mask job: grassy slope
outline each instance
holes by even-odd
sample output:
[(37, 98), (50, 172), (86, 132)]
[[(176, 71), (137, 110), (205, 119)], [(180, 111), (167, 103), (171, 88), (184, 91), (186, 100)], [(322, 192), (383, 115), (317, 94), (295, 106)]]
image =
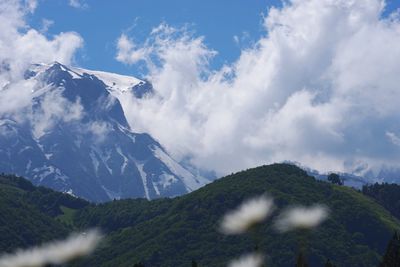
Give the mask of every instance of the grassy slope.
[(159, 200), (150, 202), (143, 200), (130, 200), (118, 201), (87, 208), (77, 213), (75, 221), (79, 227), (100, 226), (109, 233), (106, 243), (96, 254), (81, 265), (104, 266), (131, 266), (134, 262), (143, 261), (149, 266), (189, 266), (191, 260), (195, 259), (202, 266), (225, 266), (228, 260), (253, 249), (253, 237), (245, 236), (227, 237), (220, 234), (217, 229), (220, 218), (226, 211), (235, 207), (244, 199), (267, 192), (275, 198), (276, 203), (280, 208), (293, 204), (302, 204), (325, 203), (331, 210), (331, 218), (316, 230), (309, 233), (305, 239), (303, 233), (289, 233), (282, 235), (275, 233), (271, 228), (271, 224), (267, 223), (257, 234), (261, 241), (261, 248), (268, 256), (269, 266), (293, 266), (298, 247), (299, 240), (303, 240), (307, 240), (307, 253), (311, 266), (321, 266), (329, 257), (340, 266), (376, 266), (393, 231), (400, 228), (400, 223), (378, 204), (352, 189), (337, 186), (315, 180), (297, 167), (283, 164), (279, 164), (252, 169), (228, 176), (188, 195), (171, 200)]

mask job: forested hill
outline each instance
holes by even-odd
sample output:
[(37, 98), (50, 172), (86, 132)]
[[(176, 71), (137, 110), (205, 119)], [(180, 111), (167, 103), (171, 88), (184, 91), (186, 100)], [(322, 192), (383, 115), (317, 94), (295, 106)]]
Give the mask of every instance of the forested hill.
[(89, 203), (83, 200), (75, 198), (67, 194), (60, 193), (43, 187), (36, 187), (30, 182), (22, 178), (10, 175), (0, 175), (0, 252), (9, 252), (13, 251), (17, 248), (23, 248), (39, 244), (43, 242), (65, 237), (71, 230), (72, 226), (61, 222), (65, 212), (74, 209), (79, 209), (89, 204)]
[[(146, 266), (191, 266), (191, 261), (195, 260), (199, 266), (226, 266), (229, 260), (254, 249), (253, 236), (225, 236), (218, 231), (218, 225), (224, 213), (240, 204), (243, 200), (266, 192), (274, 198), (278, 210), (293, 204), (310, 205), (316, 203), (326, 204), (331, 210), (329, 219), (316, 229), (306, 234), (295, 232), (280, 234), (272, 229), (272, 218), (265, 223), (258, 235), (260, 242), (259, 249), (267, 255), (267, 266), (293, 266), (299, 247), (299, 240), (306, 244), (306, 256), (311, 266), (323, 266), (328, 258), (338, 266), (377, 266), (394, 231), (400, 229), (400, 222), (374, 200), (353, 189), (316, 180), (297, 167), (286, 164), (276, 164), (243, 171), (220, 179), (194, 192), (178, 198), (149, 201), (141, 199), (117, 201), (96, 205), (77, 200), (80, 205), (74, 206), (64, 203), (58, 205), (64, 214), (50, 213), (40, 208), (44, 201), (39, 205), (41, 197), (31, 198), (31, 204), (36, 212), (52, 222), (57, 230), (51, 233), (63, 235), (66, 230), (100, 227), (106, 234), (106, 240), (93, 256), (75, 264), (75, 266), (132, 266), (140, 261)], [(23, 199), (35, 194), (41, 194), (39, 189), (24, 190), (18, 185), (5, 185), (1, 183), (0, 188), (7, 187), (9, 192), (5, 197)], [(8, 226), (2, 223), (2, 231), (6, 231)], [(53, 192), (56, 195), (65, 195)]]
[(363, 186), (362, 190), (363, 194), (371, 197), (380, 204), (393, 214), (394, 216), (400, 220), (400, 185), (396, 184), (392, 184), (384, 183), (380, 184), (376, 183), (375, 184)]

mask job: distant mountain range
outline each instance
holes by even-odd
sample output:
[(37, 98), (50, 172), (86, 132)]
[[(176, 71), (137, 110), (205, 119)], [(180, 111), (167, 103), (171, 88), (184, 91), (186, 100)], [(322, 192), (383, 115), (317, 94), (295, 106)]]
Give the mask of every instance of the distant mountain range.
[[(353, 174), (340, 172), (336, 172), (340, 177), (340, 178), (345, 186), (351, 187), (355, 188), (360, 189), (365, 185), (369, 184), (373, 184), (376, 180), (369, 178), (358, 176)], [(328, 175), (331, 173), (327, 173), (319, 172), (319, 171), (308, 167), (301, 164), (302, 163), (295, 162), (287, 161), (283, 163), (294, 165), (302, 169), (307, 172), (307, 174), (314, 177), (319, 180), (327, 181), (328, 179)]]
[[(150, 83), (131, 77), (108, 73), (68, 67), (56, 62), (52, 64), (35, 64), (26, 72), (25, 79), (33, 81), (31, 105), (20, 113), (18, 119), (13, 116), (0, 116), (0, 172), (20, 175), (29, 178), (35, 185), (42, 185), (96, 202), (102, 202), (115, 199), (138, 197), (150, 199), (161, 197), (172, 197), (190, 192), (208, 183), (208, 179), (194, 174), (187, 168), (170, 156), (168, 152), (154, 139), (149, 134), (133, 132), (128, 123), (119, 99), (130, 92), (138, 99), (154, 93)], [(11, 90), (7, 86), (1, 90)]]
[[(382, 166), (377, 174), (366, 165), (361, 168), (356, 169), (352, 173), (344, 172), (334, 172), (339, 175), (343, 182), (345, 186), (361, 189), (365, 185), (377, 183), (389, 183), (400, 184), (400, 169), (394, 167)], [(284, 161), (283, 163), (294, 165), (302, 169), (312, 176), (320, 180), (327, 181), (328, 175), (333, 172), (322, 172), (308, 167), (298, 162), (290, 161)]]

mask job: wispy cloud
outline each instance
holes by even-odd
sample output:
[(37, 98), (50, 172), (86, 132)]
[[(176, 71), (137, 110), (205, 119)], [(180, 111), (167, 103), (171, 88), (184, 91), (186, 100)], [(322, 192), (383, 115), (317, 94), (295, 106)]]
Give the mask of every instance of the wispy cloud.
[(122, 34), (119, 38), (117, 42), (118, 53), (116, 57), (117, 60), (124, 63), (129, 64), (134, 64), (140, 61), (148, 59), (147, 58), (151, 52), (151, 48), (142, 48), (136, 49), (134, 42), (128, 38), (125, 34)]
[(30, 120), (33, 127), (33, 134), (37, 139), (46, 133), (46, 131), (51, 130), (54, 125), (59, 122), (68, 123), (66, 122), (76, 121), (81, 119), (83, 115), (83, 108), (78, 98), (76, 102), (69, 101), (62, 96), (62, 90), (59, 88), (53, 88), (40, 97), (40, 99), (36, 99), (35, 107), (26, 112), (25, 116)]
[(47, 19), (42, 19), (42, 25), (40, 31), (40, 32), (45, 33), (49, 30), (49, 29), (54, 23), (54, 21)]
[(84, 0), (69, 0), (69, 5), (72, 7), (81, 9), (86, 8), (88, 7), (87, 3), (84, 2)]
[(37, 4), (38, 4), (37, 0), (25, 0), (25, 4), (28, 11), (32, 13), (33, 13), (36, 8), (37, 8)]
[(393, 144), (397, 146), (400, 146), (400, 137), (395, 134), (395, 133), (387, 131), (386, 134), (386, 135)]

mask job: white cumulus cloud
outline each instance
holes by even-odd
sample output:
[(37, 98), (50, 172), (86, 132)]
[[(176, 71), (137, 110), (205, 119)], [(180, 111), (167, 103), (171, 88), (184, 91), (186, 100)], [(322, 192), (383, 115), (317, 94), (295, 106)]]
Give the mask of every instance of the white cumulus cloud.
[(123, 105), (131, 125), (137, 130), (151, 133), (177, 157), (191, 157), (192, 162), (198, 166), (215, 170), (221, 174), (262, 164), (287, 160), (296, 161), (322, 171), (353, 171), (361, 164), (373, 169), (385, 164), (399, 165), (400, 151), (388, 138), (387, 132), (399, 132), (400, 94), (398, 75), (400, 64), (400, 22), (396, 14), (383, 17), (384, 0), (290, 0), (281, 8), (270, 8), (264, 19), (265, 34), (253, 45), (243, 50), (237, 61), (214, 71), (208, 64), (217, 53), (206, 46), (203, 37), (196, 37), (187, 29), (176, 29), (163, 24), (153, 30), (147, 40), (142, 43), (133, 42), (127, 35), (121, 35), (118, 42), (117, 60), (131, 64), (143, 61), (148, 69), (148, 77), (157, 92), (153, 98), (123, 100)]

